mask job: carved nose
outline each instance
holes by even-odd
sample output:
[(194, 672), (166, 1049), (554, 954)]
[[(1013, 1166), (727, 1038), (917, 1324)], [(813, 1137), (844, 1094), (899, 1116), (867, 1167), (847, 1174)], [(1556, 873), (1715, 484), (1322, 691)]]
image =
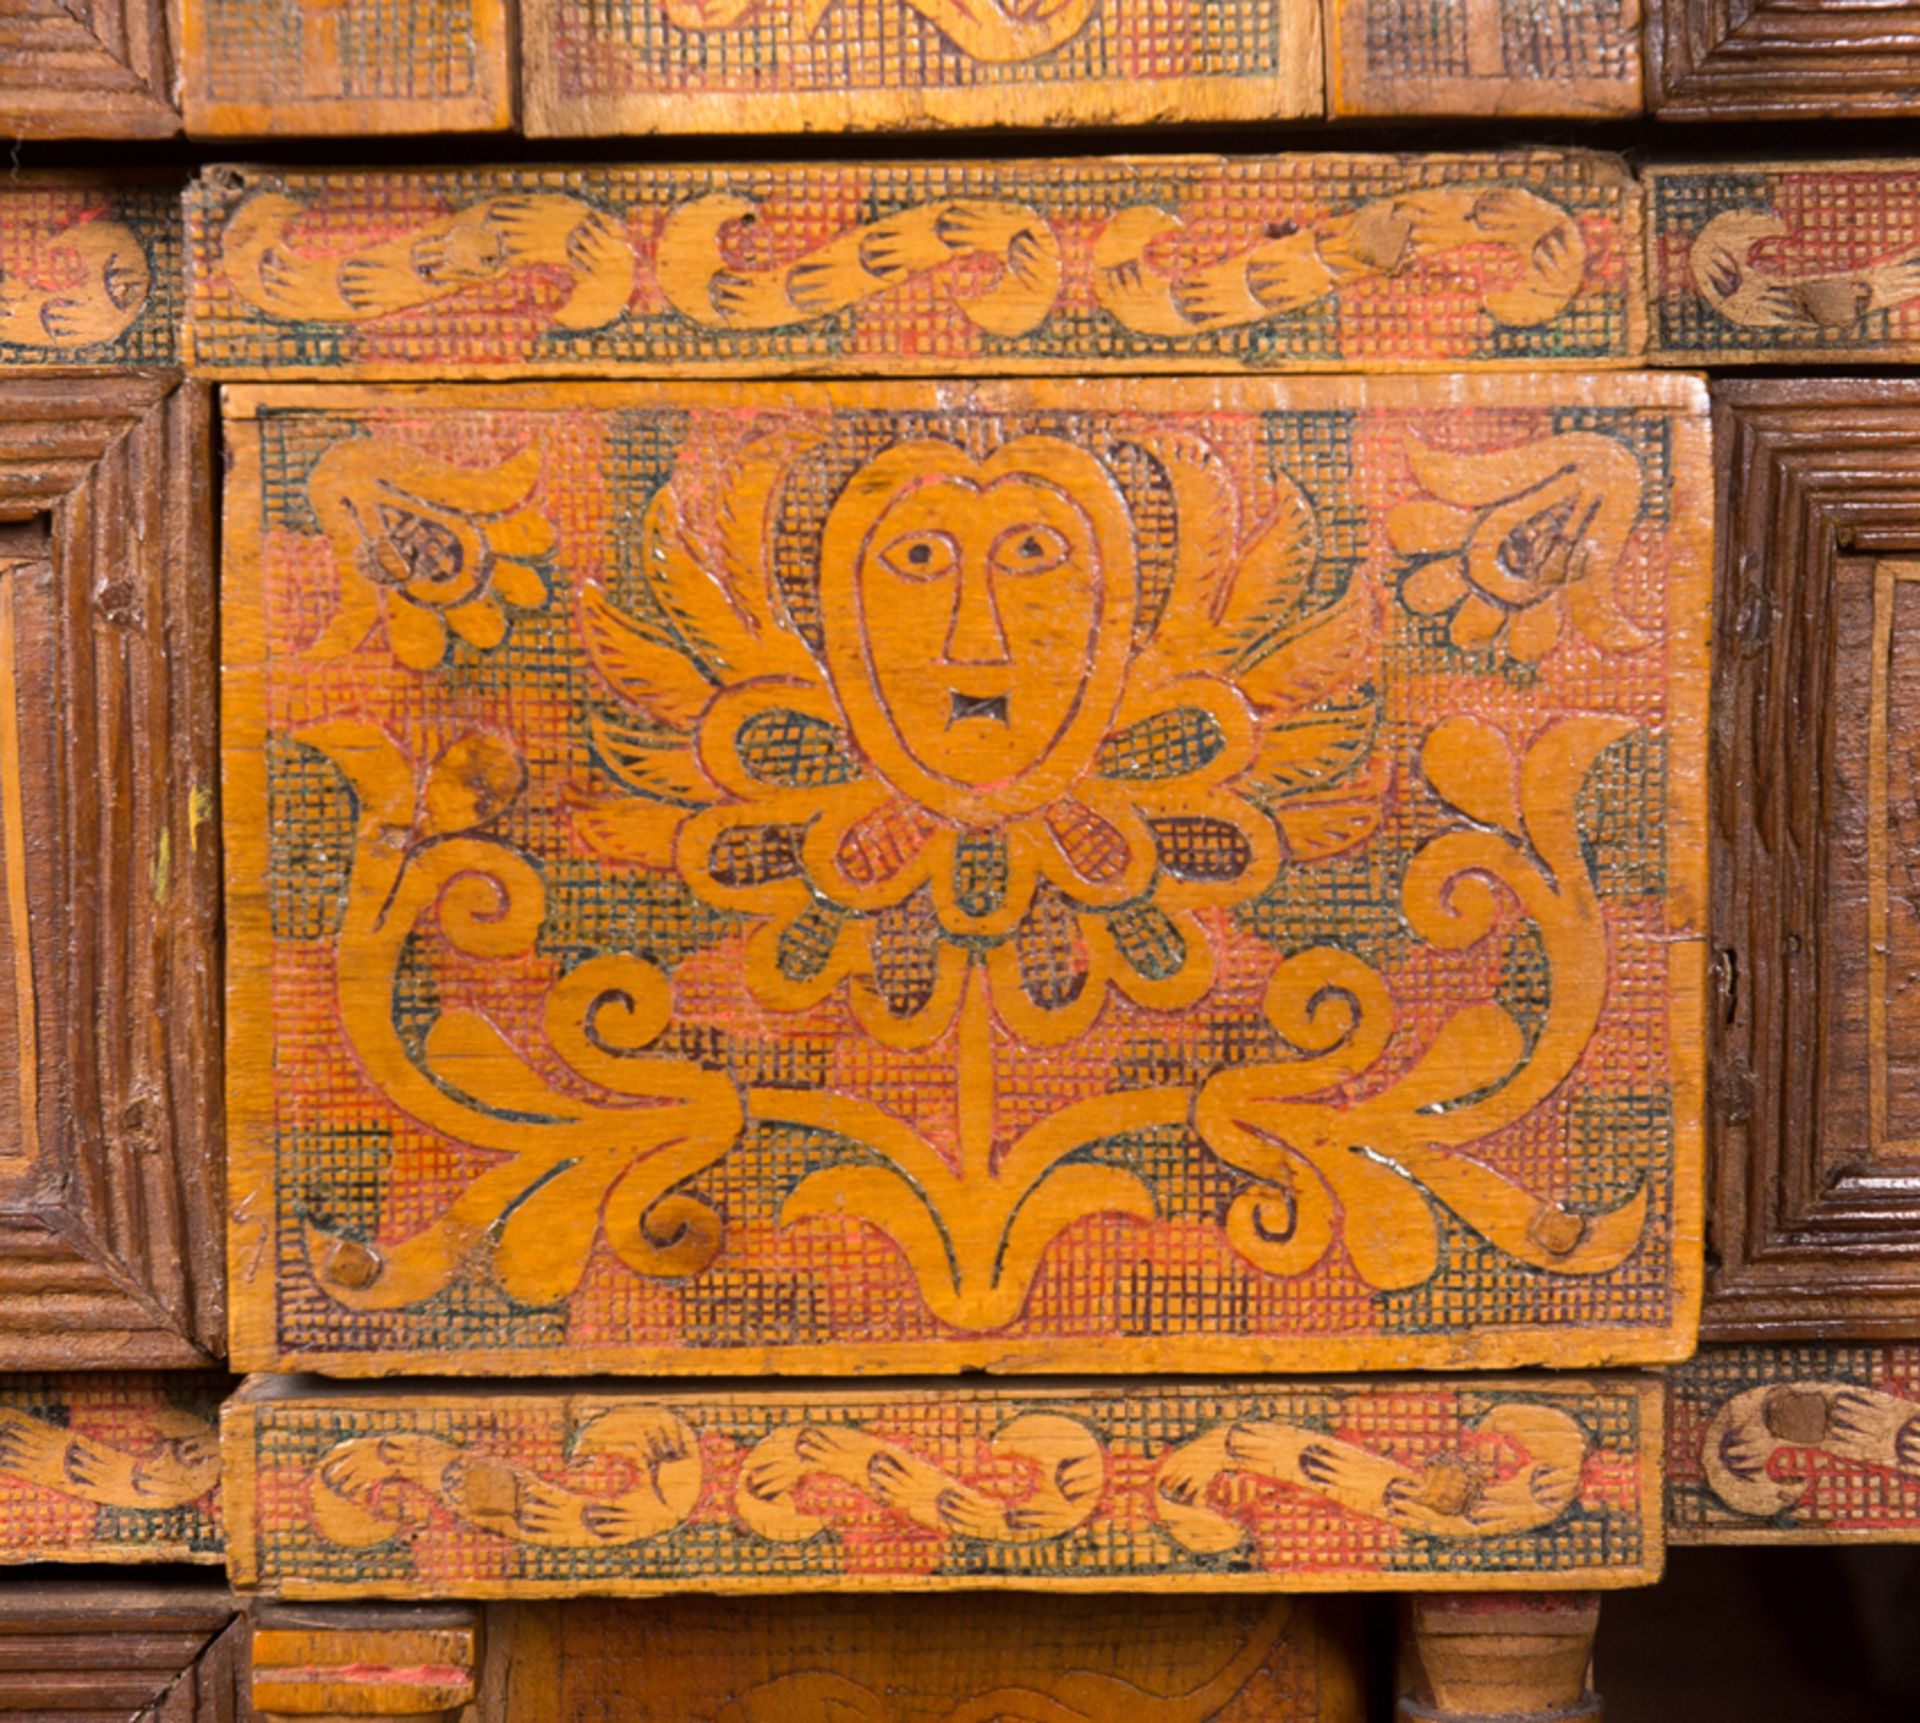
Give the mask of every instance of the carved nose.
[(1006, 642), (988, 574), (963, 563), (959, 576), (952, 619), (943, 655), (947, 663), (957, 665), (1003, 665), (1010, 662)]

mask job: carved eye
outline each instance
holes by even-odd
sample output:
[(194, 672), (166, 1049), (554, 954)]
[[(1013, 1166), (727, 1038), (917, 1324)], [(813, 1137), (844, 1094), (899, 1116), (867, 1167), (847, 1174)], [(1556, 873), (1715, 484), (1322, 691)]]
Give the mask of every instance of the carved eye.
[(881, 553), (881, 561), (892, 573), (907, 581), (928, 581), (941, 578), (951, 573), (958, 564), (958, 552), (951, 538), (946, 533), (930, 530), (903, 535), (889, 543)]
[(1037, 575), (1058, 567), (1070, 557), (1072, 548), (1065, 536), (1052, 526), (1042, 523), (1033, 523), (1009, 528), (996, 539), (990, 557), (991, 566), (999, 573), (1017, 576)]

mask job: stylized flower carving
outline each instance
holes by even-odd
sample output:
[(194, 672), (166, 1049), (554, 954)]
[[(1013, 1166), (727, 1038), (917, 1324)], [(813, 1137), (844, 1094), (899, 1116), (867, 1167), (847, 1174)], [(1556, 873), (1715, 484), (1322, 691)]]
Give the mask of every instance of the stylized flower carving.
[(1195, 441), (1125, 446), (1157, 467), (1178, 522), (1170, 583), (1149, 596), (1141, 579), (1141, 526), (1111, 454), (1032, 434), (979, 457), (930, 437), (882, 449), (841, 486), (812, 548), (805, 626), (770, 569), (769, 524), (796, 457), (792, 445), (755, 444), (736, 457), (718, 503), (689, 475), (659, 493), (646, 517), (643, 554), (655, 615), (642, 618), (588, 586), (579, 600), (583, 634), (605, 680), (645, 722), (601, 719), (593, 732), (600, 761), (629, 794), (578, 807), (579, 829), (604, 854), (680, 871), (707, 902), (761, 919), (747, 956), (749, 985), (774, 1009), (804, 1010), (842, 986), (867, 1029), (894, 1045), (925, 1045), (951, 1024), (973, 967), (983, 967), (1000, 1022), (1029, 1043), (1054, 1044), (1083, 1032), (1112, 991), (1151, 1009), (1189, 1006), (1213, 983), (1213, 951), (1199, 911), (1258, 895), (1282, 865), (1346, 849), (1373, 829), (1383, 788), (1369, 670), (1376, 613), (1371, 591), (1358, 583), (1332, 603), (1310, 597), (1316, 530), (1307, 501), (1284, 475), (1243, 537), (1236, 490), (1218, 457)]
[(1413, 444), (1408, 453), (1415, 475), (1433, 499), (1399, 504), (1388, 516), (1388, 535), (1395, 549), (1412, 559), (1399, 590), (1406, 607), (1421, 615), (1447, 618), (1449, 638), (1462, 649), (1498, 648), (1519, 663), (1536, 664), (1550, 652), (1561, 634), (1562, 602), (1582, 634), (1609, 651), (1632, 651), (1646, 639), (1616, 608), (1611, 580), (1642, 506), (1640, 463), (1616, 440), (1591, 433), (1567, 433), (1511, 450), (1469, 456)]
[(336, 617), (311, 650), (315, 656), (336, 656), (358, 648), (383, 619), (394, 657), (414, 670), (434, 669), (445, 657), (450, 634), (483, 651), (499, 646), (509, 631), (508, 607), (533, 610), (547, 601), (548, 586), (538, 564), (554, 549), (554, 529), (528, 501), (540, 477), (540, 454), (533, 448), (494, 468), (466, 468), (439, 462), (405, 445), (380, 439), (356, 439), (336, 445), (321, 458), (309, 480), (309, 498), (334, 548), (341, 587)]

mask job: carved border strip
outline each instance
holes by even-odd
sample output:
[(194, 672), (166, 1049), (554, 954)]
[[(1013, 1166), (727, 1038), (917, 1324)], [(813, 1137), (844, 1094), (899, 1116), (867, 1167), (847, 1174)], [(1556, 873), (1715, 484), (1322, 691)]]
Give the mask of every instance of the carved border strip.
[[(1581, 369), (1629, 366), (1646, 347), (1639, 187), (1618, 157), (1525, 151), (1493, 155), (1346, 155), (929, 163), (543, 168), (301, 173), (213, 166), (187, 191), (191, 367), (225, 379), (993, 374), (1014, 372)], [(374, 236), (347, 252), (309, 245), (307, 236), (347, 228)]]
[(220, 1267), (220, 1086), (214, 607), (207, 391), (160, 375), (0, 383), (0, 518), (45, 516), (50, 532), (48, 560), (17, 613), (34, 659), (22, 667), (22, 738), (39, 770), (21, 772), (35, 815), (49, 822), (29, 850), (38, 1046), (22, 1050), (39, 1072), (39, 1169), (9, 1181), (0, 1208), (0, 1366), (13, 1369), (206, 1364), (223, 1346), (224, 1301)]
[(1675, 1543), (1920, 1543), (1920, 1346), (1817, 1342), (1804, 1345), (1712, 1347), (1667, 1375), (1667, 1534)]
[(302, 1389), (283, 1380), (257, 1379), (223, 1410), (231, 1569), (236, 1585), (292, 1597), (533, 1597), (598, 1592), (962, 1589), (976, 1586), (1329, 1590), (1617, 1586), (1651, 1581), (1661, 1567), (1661, 1388), (1649, 1376), (1302, 1382), (1256, 1388), (873, 1390), (676, 1395), (495, 1388), (401, 1394)]
[(59, 1376), (9, 1375), (0, 1378), (0, 1563), (37, 1561), (222, 1563), (224, 1544), (219, 1505), (218, 1415), (224, 1380), (195, 1374), (88, 1373)]
[(1920, 381), (1729, 381), (1714, 388), (1722, 545), (1715, 623), (1712, 921), (1718, 995), (1711, 1081), (1710, 1271), (1703, 1331), (1719, 1338), (1901, 1337), (1920, 1314), (1920, 1175), (1864, 1168), (1828, 1130), (1817, 1067), (1825, 1014), (1833, 1007), (1823, 929), (1826, 878), (1825, 805), (1830, 792), (1828, 695), (1833, 673), (1836, 574), (1845, 559), (1910, 554), (1920, 547)]
[(0, 245), (7, 260), (0, 274), (0, 374), (175, 365), (185, 308), (179, 180), (166, 177), (64, 173), (23, 173), (0, 182)]

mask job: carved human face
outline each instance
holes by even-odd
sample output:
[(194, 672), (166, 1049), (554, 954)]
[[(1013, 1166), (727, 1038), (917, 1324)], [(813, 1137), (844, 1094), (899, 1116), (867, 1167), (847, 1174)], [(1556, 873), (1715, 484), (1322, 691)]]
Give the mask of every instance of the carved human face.
[(981, 463), (940, 441), (895, 445), (857, 473), (836, 505), (823, 536), (822, 597), (829, 664), (856, 740), (882, 775), (928, 806), (966, 819), (1012, 814), (1043, 805), (1084, 769), (1109, 723), (1122, 681), (1135, 603), (1135, 570), (1126, 508), (1105, 469), (1088, 453), (1052, 437), (1028, 437), (1007, 445)]

